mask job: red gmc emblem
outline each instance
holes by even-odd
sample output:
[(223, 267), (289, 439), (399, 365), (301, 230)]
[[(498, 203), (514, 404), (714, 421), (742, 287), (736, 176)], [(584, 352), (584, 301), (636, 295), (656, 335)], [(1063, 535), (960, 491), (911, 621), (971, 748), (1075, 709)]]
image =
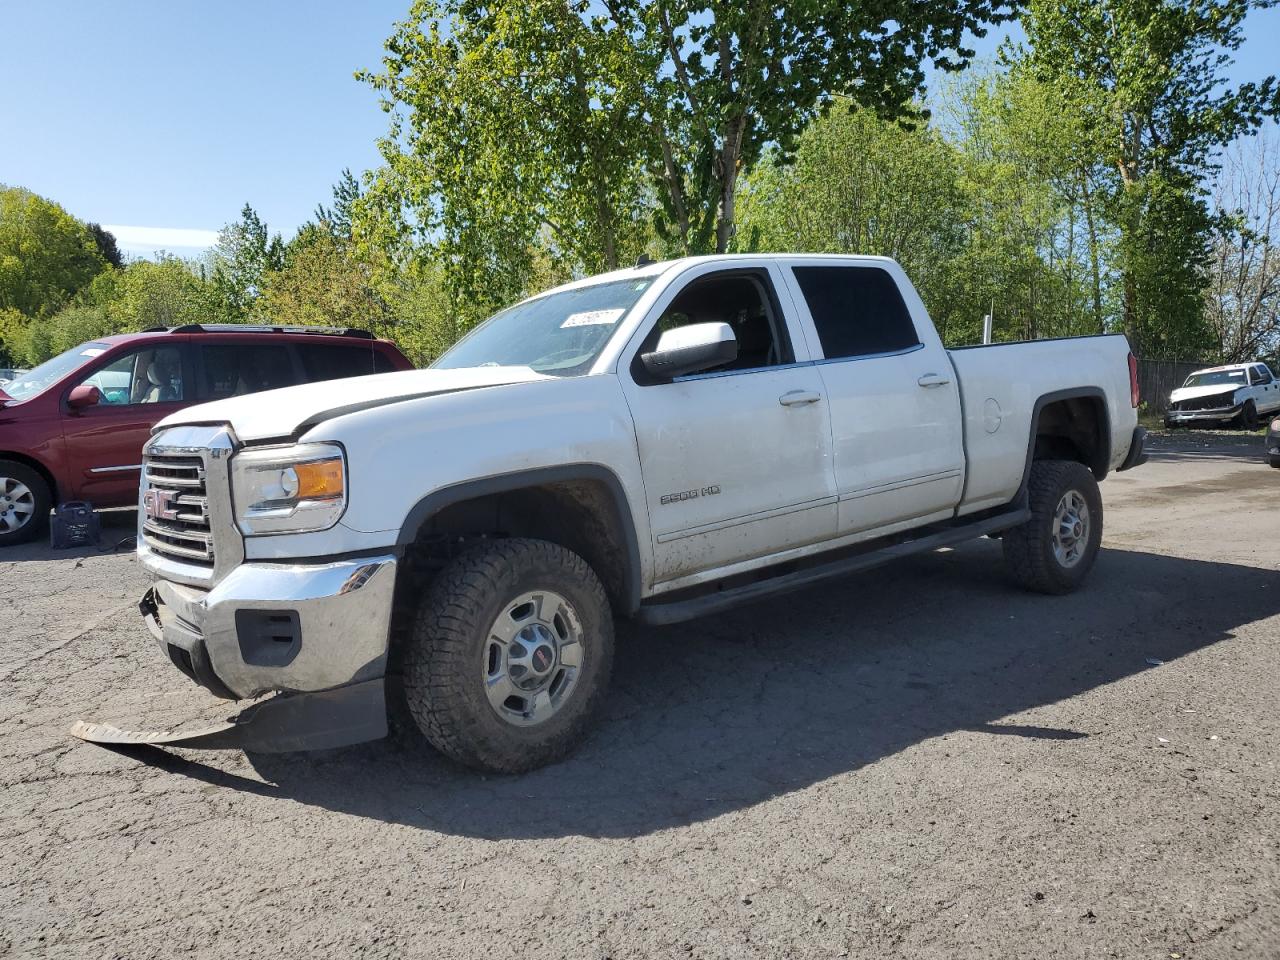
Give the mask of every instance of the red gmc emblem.
[(144, 492), (143, 499), (143, 509), (147, 518), (155, 520), (176, 520), (179, 512), (179, 507), (176, 501), (179, 494), (173, 491), (152, 488)]

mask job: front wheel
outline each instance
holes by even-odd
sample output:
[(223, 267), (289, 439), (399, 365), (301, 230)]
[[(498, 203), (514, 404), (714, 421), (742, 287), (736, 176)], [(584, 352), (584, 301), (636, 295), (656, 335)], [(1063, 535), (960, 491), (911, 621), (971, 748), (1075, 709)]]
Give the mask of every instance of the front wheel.
[(22, 463), (0, 460), (0, 547), (14, 545), (30, 541), (42, 534), (48, 525), (51, 506), (51, 494), (48, 484), (38, 472)]
[(1258, 429), (1259, 423), (1258, 413), (1254, 401), (1250, 400), (1245, 403), (1240, 415), (1240, 423), (1243, 428), (1248, 431), (1252, 431)]
[(1096, 480), (1088, 467), (1073, 461), (1042, 460), (1033, 462), (1028, 487), (1028, 505), (1033, 516), (1025, 523), (1006, 532), (1002, 542), (1006, 564), (1014, 579), (1026, 589), (1049, 594), (1065, 594), (1078, 588), (1091, 570), (1100, 547), (1103, 523), (1102, 503)]
[(466, 766), (502, 773), (521, 773), (558, 760), (580, 745), (604, 700), (612, 665), (614, 639), (612, 618), (605, 591), (591, 567), (580, 556), (558, 545), (537, 539), (490, 540), (458, 557), (435, 578), (421, 602), (404, 651), (404, 691), (408, 709), (418, 727), (436, 749)]

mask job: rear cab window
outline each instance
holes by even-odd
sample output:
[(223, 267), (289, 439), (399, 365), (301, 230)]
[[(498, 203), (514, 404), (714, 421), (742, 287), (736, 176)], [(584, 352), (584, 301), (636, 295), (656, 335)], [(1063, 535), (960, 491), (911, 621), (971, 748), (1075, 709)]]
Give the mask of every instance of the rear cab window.
[(878, 267), (851, 265), (795, 266), (791, 268), (811, 314), (824, 356), (828, 360), (874, 356), (904, 352), (919, 347), (921, 342), (896, 282), (888, 272)]

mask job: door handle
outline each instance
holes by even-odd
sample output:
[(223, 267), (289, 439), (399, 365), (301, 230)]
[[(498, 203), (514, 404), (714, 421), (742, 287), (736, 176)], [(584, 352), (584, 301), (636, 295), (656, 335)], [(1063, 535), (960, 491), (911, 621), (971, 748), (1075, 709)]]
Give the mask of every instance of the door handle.
[(785, 406), (805, 405), (817, 402), (821, 399), (821, 394), (815, 391), (798, 390), (794, 390), (786, 393), (779, 397), (779, 403)]
[(950, 378), (934, 373), (928, 373), (920, 377), (917, 381), (918, 385), (924, 388), (932, 388), (946, 385), (951, 382)]

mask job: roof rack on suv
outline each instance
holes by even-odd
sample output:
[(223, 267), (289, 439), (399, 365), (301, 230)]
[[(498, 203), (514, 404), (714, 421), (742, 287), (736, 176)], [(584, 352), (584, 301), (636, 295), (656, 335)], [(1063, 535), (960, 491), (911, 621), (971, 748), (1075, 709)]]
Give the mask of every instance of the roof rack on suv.
[(281, 326), (250, 324), (200, 324), (196, 323), (171, 327), (155, 326), (142, 331), (148, 333), (251, 333), (304, 334), (338, 336), (360, 339), (375, 339), (370, 331), (354, 328), (325, 327), (315, 326)]

